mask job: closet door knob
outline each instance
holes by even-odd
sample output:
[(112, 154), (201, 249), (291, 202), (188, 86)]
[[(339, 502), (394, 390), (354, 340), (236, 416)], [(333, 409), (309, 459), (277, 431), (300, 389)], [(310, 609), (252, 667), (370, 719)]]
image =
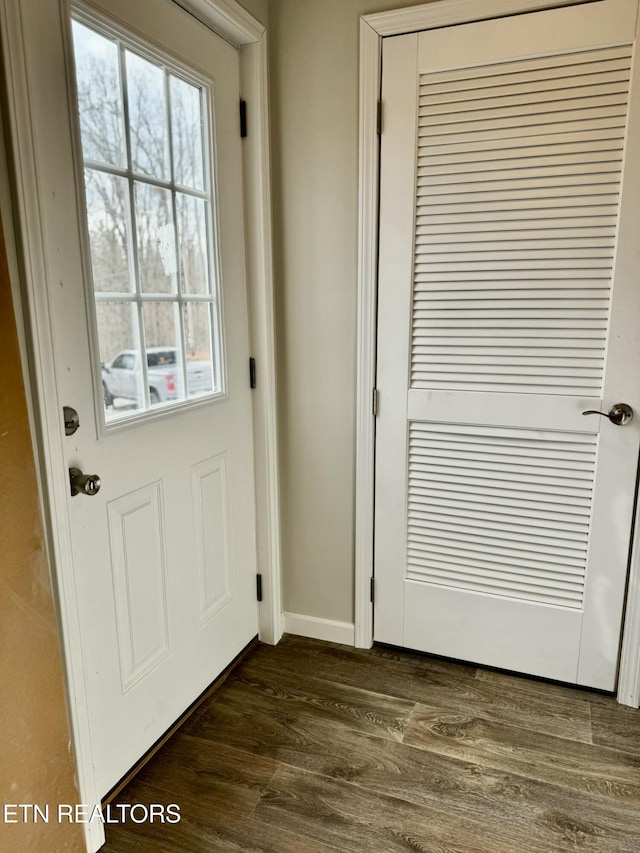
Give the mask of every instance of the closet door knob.
[(592, 410), (584, 411), (582, 415), (597, 415), (607, 417), (614, 425), (623, 426), (628, 424), (633, 420), (634, 414), (633, 410), (628, 404), (622, 403), (616, 403), (611, 408), (608, 413)]

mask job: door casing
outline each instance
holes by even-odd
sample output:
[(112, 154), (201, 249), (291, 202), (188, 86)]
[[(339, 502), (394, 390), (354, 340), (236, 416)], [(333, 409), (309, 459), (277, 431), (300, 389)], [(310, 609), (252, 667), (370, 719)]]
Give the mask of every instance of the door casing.
[[(376, 363), (378, 220), (379, 183), (379, 127), (384, 133), (384, 108), (379, 116), (382, 41), (385, 37), (551, 8), (580, 5), (591, 0), (487, 0), (480, 11), (475, 0), (440, 0), (438, 2), (364, 16), (360, 18), (359, 179), (357, 377), (356, 470), (355, 646), (368, 649), (373, 644), (373, 606), (371, 600), (371, 580), (374, 576), (375, 424), (373, 400), (376, 384)], [(625, 612), (617, 697), (619, 702), (637, 708), (640, 702), (640, 525), (637, 511), (631, 544), (630, 572)]]
[[(21, 296), (18, 318), (25, 341), (25, 374), (30, 380), (28, 389), (33, 417), (42, 499), (66, 671), (69, 707), (81, 802), (92, 806), (99, 803), (93, 772), (79, 627), (76, 611), (66, 490), (68, 477), (62, 452), (64, 432), (53, 369), (53, 343), (50, 332), (44, 240), (40, 217), (25, 62), (28, 45), (24, 43), (19, 4), (16, 0), (0, 0), (3, 60), (7, 83), (7, 181), (2, 180), (2, 191), (11, 186), (12, 198), (5, 190), (0, 192), (4, 221), (14, 220), (16, 236), (15, 253)], [(257, 362), (259, 382), (253, 396), (258, 571), (262, 574), (263, 600), (258, 606), (260, 640), (275, 645), (283, 634), (281, 591), (280, 534), (276, 407), (276, 386), (267, 59), (266, 29), (234, 0), (174, 0), (239, 50), (242, 98), (246, 100), (249, 134), (243, 141), (243, 172), (251, 351)], [(98, 820), (84, 825), (87, 850), (96, 851), (104, 842), (104, 828)], [(69, 12), (67, 0), (60, 0), (61, 13)]]

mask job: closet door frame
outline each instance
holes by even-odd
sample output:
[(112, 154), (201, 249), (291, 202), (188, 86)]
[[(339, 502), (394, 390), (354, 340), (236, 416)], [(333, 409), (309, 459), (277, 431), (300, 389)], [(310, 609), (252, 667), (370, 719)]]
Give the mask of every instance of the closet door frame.
[[(364, 16), (360, 20), (359, 147), (359, 187), (357, 373), (355, 611), (355, 646), (368, 649), (373, 644), (373, 598), (375, 594), (374, 564), (376, 381), (377, 344), (376, 340), (380, 133), (384, 131), (384, 113), (380, 106), (382, 40), (386, 37), (552, 8), (580, 5), (594, 0), (488, 0), (479, 9), (475, 0), (440, 0), (438, 2)], [(621, 704), (637, 707), (640, 703), (640, 509), (638, 509), (631, 543), (630, 572), (625, 613), (617, 697)]]

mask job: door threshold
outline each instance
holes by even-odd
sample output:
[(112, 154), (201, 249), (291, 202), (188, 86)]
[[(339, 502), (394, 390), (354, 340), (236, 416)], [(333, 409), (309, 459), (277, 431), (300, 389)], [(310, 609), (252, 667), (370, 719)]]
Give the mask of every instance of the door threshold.
[(567, 688), (578, 691), (593, 693), (615, 698), (616, 692), (552, 678), (502, 667), (494, 666), (467, 659), (457, 658), (388, 643), (374, 642), (374, 646), (394, 652), (402, 653), (464, 667), (473, 667), (477, 669), (506, 676)]

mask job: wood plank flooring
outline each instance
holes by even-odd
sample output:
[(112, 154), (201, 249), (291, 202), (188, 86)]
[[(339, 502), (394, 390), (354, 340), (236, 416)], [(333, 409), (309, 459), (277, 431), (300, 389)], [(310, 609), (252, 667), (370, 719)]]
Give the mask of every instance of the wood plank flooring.
[(380, 647), (367, 651), (289, 636), (276, 647), (258, 646), (220, 689), (198, 710), (120, 794), (114, 804), (179, 804), (180, 824), (127, 822), (108, 826), (105, 853), (186, 853), (258, 851), (262, 853), (294, 853), (426, 851), (430, 853), (561, 853), (565, 851), (640, 852), (640, 712), (621, 707), (608, 696)]

